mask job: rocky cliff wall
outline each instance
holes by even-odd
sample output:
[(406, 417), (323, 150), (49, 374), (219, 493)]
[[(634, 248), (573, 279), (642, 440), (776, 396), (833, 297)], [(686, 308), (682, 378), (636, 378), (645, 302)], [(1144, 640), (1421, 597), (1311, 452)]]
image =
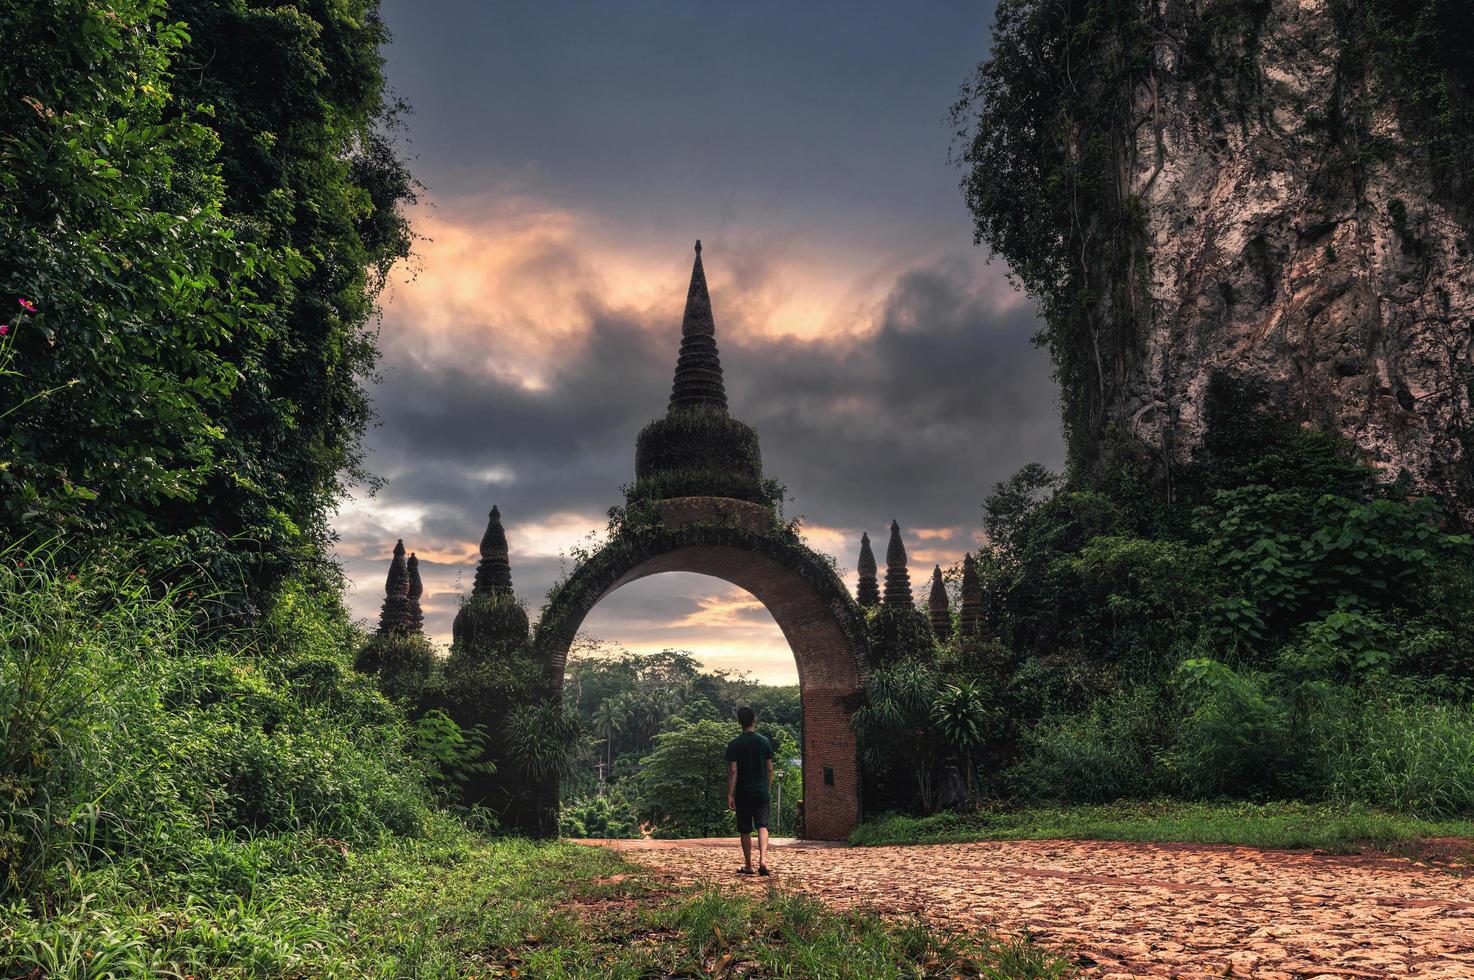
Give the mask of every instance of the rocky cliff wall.
[[(1104, 398), (1108, 419), (1170, 460), (1183, 460), (1202, 439), (1207, 381), (1216, 372), (1265, 383), (1276, 405), (1303, 424), (1342, 432), (1391, 480), (1406, 472), (1415, 486), (1470, 503), (1470, 384), (1474, 353), (1474, 259), (1466, 201), (1450, 200), (1406, 120), (1406, 94), (1378, 68), (1375, 45), (1359, 45), (1328, 0), (1273, 0), (1230, 22), (1230, 36), (1207, 37), (1202, 4), (1168, 0), (1159, 5), (1150, 76), (1132, 96), (1140, 120), (1121, 168), (1125, 193), (1140, 201), (1147, 260), (1145, 291), (1150, 300), (1118, 394)], [(1207, 54), (1215, 73), (1193, 71)]]
[(998, 0), (991, 50), (955, 106), (964, 188), (979, 242), (990, 246), (1040, 304), (1046, 323), (1041, 335), (1057, 368), (1073, 466), (1096, 472), (1124, 453), (1148, 458), (1164, 485), (1204, 438), (1209, 379), (1224, 378), (1267, 391), (1271, 407), (1301, 425), (1342, 433), (1390, 480), (1406, 474), (1416, 488), (1441, 494), (1467, 519), (1474, 515), (1474, 440), (1470, 428), (1474, 291), (1474, 4), (1466, 0)]

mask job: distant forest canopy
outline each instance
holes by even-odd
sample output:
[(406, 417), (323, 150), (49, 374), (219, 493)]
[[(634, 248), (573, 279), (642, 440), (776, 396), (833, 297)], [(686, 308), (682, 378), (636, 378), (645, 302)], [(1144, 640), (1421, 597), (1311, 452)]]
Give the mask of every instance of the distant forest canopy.
[(952, 109), (963, 190), (978, 241), (1007, 263), (1014, 279), (1039, 302), (1045, 323), (1038, 339), (1049, 350), (1061, 388), (1071, 468), (1096, 472), (1113, 459), (1138, 455), (1158, 491), (1171, 496), (1173, 471), (1203, 442), (1207, 385), (1214, 376), (1261, 383), (1273, 412), (1345, 439), (1389, 481), (1404, 476), (1418, 491), (1438, 493), (1454, 521), (1474, 522), (1474, 350), (1468, 325), (1474, 320), (1474, 63), (1474, 5), (1456, 0), (1335, 0), (1316, 6), (1285, 0), (999, 0), (989, 50)]
[(802, 715), (798, 685), (759, 685), (742, 674), (705, 669), (691, 652), (666, 649), (654, 654), (635, 654), (612, 644), (585, 638), (572, 652), (563, 687), (564, 704), (589, 738), (563, 784), (563, 832), (576, 836), (629, 836), (643, 822), (663, 836), (696, 836), (729, 831), (731, 819), (725, 804), (725, 745), (739, 730), (735, 717), (738, 706), (751, 705), (757, 714), (756, 730), (775, 744), (777, 780), (787, 786), (780, 816), (792, 830), (801, 784), (797, 763), (801, 745)]
[(202, 569), (244, 610), (268, 596), (292, 573), (337, 581), (327, 550), (330, 515), (349, 482), (362, 479), (360, 439), (371, 413), (364, 384), (376, 361), (375, 300), (392, 265), (409, 254), (413, 236), (403, 212), (417, 186), (388, 138), (403, 108), (386, 93), (380, 47), (388, 38), (375, 1), (261, 6), (205, 0), (142, 0), (110, 4), (0, 0), (0, 20), (14, 39), (0, 67), (0, 320), (8, 323), (0, 360), (0, 539), (38, 541), (59, 535), (77, 549), (114, 539), (148, 547), (156, 570), (180, 561)]

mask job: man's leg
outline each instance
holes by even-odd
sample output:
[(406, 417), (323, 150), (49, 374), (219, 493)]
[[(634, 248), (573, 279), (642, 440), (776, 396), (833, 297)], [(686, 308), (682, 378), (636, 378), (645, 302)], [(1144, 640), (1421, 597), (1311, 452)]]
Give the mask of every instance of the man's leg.
[(769, 820), (769, 804), (766, 800), (756, 804), (754, 811), (754, 823), (758, 832), (759, 844), (759, 874), (767, 874), (766, 856), (769, 834), (768, 828)]
[(736, 822), (744, 857), (744, 869), (751, 874), (752, 868), (751, 851), (752, 847), (751, 834), (753, 827), (753, 813), (748, 803), (739, 796), (735, 801)]

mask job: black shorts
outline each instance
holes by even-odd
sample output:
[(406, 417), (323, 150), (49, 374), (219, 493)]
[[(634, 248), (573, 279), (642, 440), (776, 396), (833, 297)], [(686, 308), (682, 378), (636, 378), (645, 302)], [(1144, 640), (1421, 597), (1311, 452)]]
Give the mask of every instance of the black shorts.
[(768, 828), (770, 802), (766, 799), (750, 798), (738, 795), (734, 798), (737, 826), (739, 833), (746, 834), (751, 833), (755, 827), (764, 829)]

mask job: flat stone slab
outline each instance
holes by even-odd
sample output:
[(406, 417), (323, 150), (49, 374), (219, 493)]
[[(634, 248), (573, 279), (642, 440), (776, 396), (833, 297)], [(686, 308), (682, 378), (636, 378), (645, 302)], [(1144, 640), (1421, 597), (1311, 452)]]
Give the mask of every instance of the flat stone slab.
[[(1072, 956), (1090, 977), (1255, 977), (1277, 980), (1293, 978), (1474, 978), (1474, 880), (1431, 871), (1405, 859), (1328, 855), (1227, 846), (1070, 841), (1028, 841), (854, 848), (818, 842), (776, 841), (769, 863), (783, 885), (815, 895), (835, 907), (869, 906), (888, 914), (917, 914), (938, 927), (962, 931), (984, 927), (1004, 935), (1029, 934), (1037, 942)], [(711, 882), (763, 892), (769, 880), (734, 876), (741, 854), (735, 839), (599, 842), (679, 881)]]

